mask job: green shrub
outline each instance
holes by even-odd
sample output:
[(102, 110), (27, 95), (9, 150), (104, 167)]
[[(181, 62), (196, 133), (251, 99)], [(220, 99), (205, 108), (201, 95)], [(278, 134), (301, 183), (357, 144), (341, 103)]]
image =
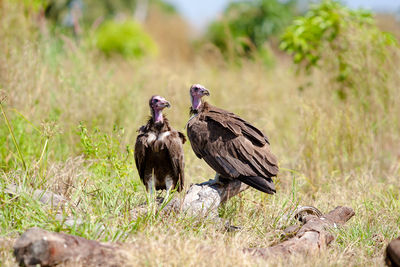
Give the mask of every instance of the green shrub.
[(148, 56), (153, 56), (157, 55), (158, 49), (156, 44), (150, 36), (143, 30), (139, 24), (130, 20), (128, 20), (123, 22), (107, 21), (100, 26), (96, 33), (96, 41), (97, 47), (107, 55), (118, 54), (124, 56), (122, 57), (139, 59)]
[[(359, 97), (361, 86), (363, 91), (368, 93), (371, 88), (378, 86), (382, 88), (385, 83), (384, 64), (390, 57), (392, 52), (389, 48), (394, 46), (396, 42), (393, 36), (380, 30), (375, 24), (372, 14), (363, 10), (351, 10), (334, 0), (327, 0), (313, 6), (306, 15), (295, 20), (286, 30), (281, 39), (280, 48), (293, 56), (294, 63), (298, 65), (300, 70), (310, 71), (316, 68), (321, 69), (330, 79), (341, 99), (345, 99), (350, 89)], [(376, 84), (364, 84), (371, 72), (377, 76)]]

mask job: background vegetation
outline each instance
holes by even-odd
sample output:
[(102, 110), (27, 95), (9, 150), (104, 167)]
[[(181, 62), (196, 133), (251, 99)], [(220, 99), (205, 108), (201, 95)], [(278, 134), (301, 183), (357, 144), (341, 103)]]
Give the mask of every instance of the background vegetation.
[[(276, 260), (277, 267), (291, 264), (323, 266), (382, 266), (383, 250), (388, 241), (400, 234), (400, 95), (399, 50), (396, 38), (383, 32), (388, 28), (398, 37), (400, 27), (362, 11), (351, 11), (335, 2), (325, 1), (296, 19), (293, 3), (262, 1), (239, 3), (228, 8), (222, 22), (222, 32), (215, 35), (225, 43), (221, 46), (212, 34), (193, 46), (188, 36), (189, 29), (177, 13), (160, 2), (150, 3), (146, 19), (139, 27), (159, 49), (158, 55), (112, 53), (107, 56), (98, 47), (97, 38), (105, 24), (95, 22), (98, 15), (80, 22), (81, 31), (71, 30), (58, 19), (44, 13), (50, 1), (20, 1), (2, 0), (0, 5), (0, 80), (2, 116), (0, 122), (0, 266), (14, 266), (11, 241), (28, 228), (36, 226), (99, 240), (133, 242), (132, 259), (134, 264), (156, 266), (163, 265), (196, 266), (200, 265), (243, 266), (265, 265), (264, 261), (241, 254), (242, 247), (264, 247), (279, 242), (282, 233), (279, 220), (286, 211), (298, 205), (313, 205), (326, 212), (339, 205), (351, 206), (357, 214), (344, 228), (335, 230), (336, 240), (325, 254), (311, 257)], [(167, 114), (174, 128), (183, 130), (188, 118), (185, 114), (190, 104), (187, 90), (194, 83), (201, 83), (211, 90), (210, 102), (240, 115), (264, 131), (270, 138), (273, 152), (278, 156), (281, 170), (276, 180), (278, 194), (270, 196), (251, 189), (230, 200), (220, 211), (222, 217), (244, 228), (237, 233), (227, 233), (212, 222), (174, 215), (166, 217), (138, 212), (146, 202), (146, 194), (137, 174), (132, 155), (137, 130), (149, 114), (147, 99), (154, 94), (164, 95), (173, 105)], [(81, 225), (69, 225), (58, 220), (53, 210), (40, 204), (30, 193), (32, 189), (49, 189), (67, 198), (70, 204), (63, 207), (62, 217), (72, 216), (83, 221)], [(189, 144), (184, 145), (188, 185), (214, 177), (213, 171), (193, 154)], [(104, 20), (131, 21), (134, 10), (124, 6), (105, 13)], [(276, 65), (266, 64), (259, 52), (262, 47), (269, 47), (269, 54)], [(5, 188), (11, 184), (17, 184), (22, 190), (17, 196), (7, 194)], [(266, 30), (260, 25), (267, 22), (277, 23)], [(230, 50), (239, 43), (247, 45), (237, 50)], [(251, 13), (261, 5), (265, 9), (260, 13)], [(101, 10), (106, 1), (97, 1)], [(215, 32), (215, 24), (210, 27), (210, 33)], [(278, 44), (288, 55), (278, 50)], [(237, 16), (231, 17), (232, 9)]]
[(270, 46), (265, 42), (275, 37), (288, 25), (293, 18), (296, 12), (296, 1), (292, 0), (288, 1), (268, 0), (256, 0), (254, 1), (239, 1), (231, 2), (226, 9), (221, 19), (216, 21), (211, 24), (208, 30), (207, 37), (212, 43), (216, 45), (227, 58), (232, 61), (237, 56), (248, 56), (261, 57), (267, 65), (273, 60)]

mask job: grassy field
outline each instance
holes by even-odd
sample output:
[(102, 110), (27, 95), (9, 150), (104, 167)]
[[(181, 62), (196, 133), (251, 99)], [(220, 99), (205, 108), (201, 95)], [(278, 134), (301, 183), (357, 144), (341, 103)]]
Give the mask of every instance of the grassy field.
[[(5, 1), (0, 9), (0, 90), (7, 98), (2, 104), (3, 113), (0, 122), (0, 266), (16, 266), (12, 254), (12, 240), (27, 229), (36, 226), (52, 231), (60, 231), (96, 240), (129, 242), (133, 266), (246, 266), (265, 265), (265, 261), (240, 253), (244, 247), (265, 247), (278, 242), (282, 231), (278, 227), (278, 220), (288, 210), (300, 205), (313, 205), (325, 213), (340, 205), (352, 207), (356, 214), (343, 228), (334, 231), (337, 238), (326, 252), (321, 255), (271, 261), (272, 266), (285, 266), (292, 264), (311, 266), (382, 266), (384, 248), (389, 241), (400, 234), (400, 76), (399, 51), (395, 50), (386, 65), (378, 66), (368, 60), (352, 63), (359, 64), (360, 73), (355, 93), (342, 102), (336, 95), (331, 81), (323, 71), (317, 71), (310, 77), (295, 74), (295, 68), (286, 57), (277, 57), (275, 68), (267, 68), (257, 61), (243, 61), (239, 67), (225, 63), (217, 52), (208, 49), (192, 54), (190, 59), (173, 55), (131, 62), (118, 58), (106, 59), (85, 40), (78, 42), (59, 32), (47, 35), (38, 33), (35, 16), (25, 16), (21, 8)], [(173, 104), (167, 115), (173, 127), (183, 131), (189, 116), (189, 86), (194, 83), (201, 83), (211, 90), (210, 103), (234, 112), (264, 131), (270, 139), (272, 150), (279, 159), (280, 173), (276, 179), (277, 194), (272, 196), (250, 189), (229, 201), (219, 212), (222, 217), (244, 228), (237, 233), (227, 233), (210, 222), (179, 216), (148, 216), (134, 212), (146, 201), (146, 192), (138, 177), (133, 158), (133, 148), (137, 130), (149, 117), (148, 98), (154, 94), (162, 95)], [(55, 213), (28, 194), (31, 189), (48, 189), (67, 198), (72, 203), (64, 208), (64, 214), (83, 220), (83, 225), (70, 227), (58, 221)], [(207, 180), (214, 176), (213, 170), (195, 156), (188, 142), (184, 145), (187, 185)], [(24, 189), (17, 197), (5, 193), (4, 188), (13, 183)], [(7, 117), (15, 138), (14, 142), (3, 114)], [(347, 56), (363, 52), (353, 49)], [(383, 80), (378, 77), (382, 71), (385, 75)]]

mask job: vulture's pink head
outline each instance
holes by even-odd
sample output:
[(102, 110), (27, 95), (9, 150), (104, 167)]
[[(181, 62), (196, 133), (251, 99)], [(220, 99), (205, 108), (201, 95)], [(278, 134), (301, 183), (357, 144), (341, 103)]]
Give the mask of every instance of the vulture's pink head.
[(153, 95), (149, 101), (149, 104), (152, 115), (155, 122), (163, 122), (162, 111), (165, 107), (169, 107), (171, 106), (169, 102), (164, 98), (160, 96), (156, 95), (154, 97)]
[(201, 98), (204, 96), (209, 96), (210, 94), (209, 90), (207, 89), (203, 86), (199, 84), (195, 84), (191, 86), (190, 91), (191, 100), (193, 109), (196, 110), (200, 107), (201, 103)]

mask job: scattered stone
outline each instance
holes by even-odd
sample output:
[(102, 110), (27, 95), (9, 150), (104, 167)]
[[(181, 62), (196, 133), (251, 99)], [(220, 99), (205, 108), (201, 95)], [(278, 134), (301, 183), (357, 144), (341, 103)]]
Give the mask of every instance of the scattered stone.
[[(66, 203), (67, 203), (67, 199), (66, 199), (62, 196), (49, 191), (39, 190), (41, 189), (35, 189), (37, 190), (32, 190), (28, 193), (32, 194), (33, 198), (38, 199), (42, 204), (46, 205), (50, 205), (53, 207), (59, 208)], [(6, 187), (5, 192), (11, 195), (17, 195), (21, 193), (22, 193), (22, 189), (16, 185), (15, 184), (11, 184)]]

